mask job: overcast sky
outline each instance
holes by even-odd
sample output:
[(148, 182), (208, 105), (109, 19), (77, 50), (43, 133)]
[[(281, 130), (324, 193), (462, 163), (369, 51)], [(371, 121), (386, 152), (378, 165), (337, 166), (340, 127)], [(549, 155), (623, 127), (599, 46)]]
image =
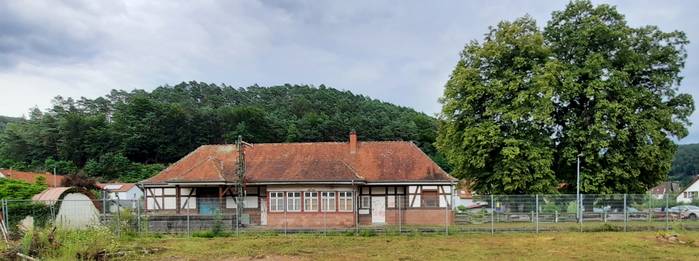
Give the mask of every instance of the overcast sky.
[[(54, 96), (94, 98), (105, 94), (112, 89), (152, 89), (161, 85), (193, 80), (243, 87), (258, 84), (264, 86), (288, 83), (326, 85), (409, 107), (430, 114), (440, 111), (438, 99), (465, 43), (474, 39), (481, 40), (488, 27), (502, 20), (511, 20), (529, 13), (543, 27), (552, 11), (563, 9), (567, 1), (286, 1), (281, 0), (257, 1), (30, 1), (0, 0), (0, 115), (25, 116), (31, 107), (47, 108)], [(684, 30), (692, 42), (688, 48), (689, 57), (683, 74), (685, 78), (679, 90), (691, 93), (699, 100), (699, 65), (699, 1), (609, 1), (624, 13), (632, 26), (654, 24), (666, 31)], [(690, 135), (680, 143), (699, 143), (699, 113), (694, 113)]]

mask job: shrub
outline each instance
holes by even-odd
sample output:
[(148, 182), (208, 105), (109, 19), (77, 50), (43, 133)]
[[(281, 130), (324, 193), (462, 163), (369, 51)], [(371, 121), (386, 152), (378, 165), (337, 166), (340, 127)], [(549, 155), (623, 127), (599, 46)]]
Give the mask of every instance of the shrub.
[(376, 236), (376, 232), (372, 229), (361, 229), (359, 232), (359, 236), (366, 237), (371, 237)]
[(36, 228), (29, 231), (25, 234), (21, 241), (18, 252), (37, 258), (44, 259), (67, 260), (101, 260), (105, 259), (108, 253), (116, 252), (118, 246), (115, 236), (107, 229), (103, 227), (92, 228), (83, 230), (64, 230), (53, 227), (49, 228)]
[(463, 206), (464, 205), (459, 205), (457, 208), (457, 212), (460, 213), (464, 213), (468, 210), (467, 207)]
[(34, 220), (34, 227), (43, 227), (50, 222), (53, 218), (51, 208), (53, 207), (43, 203), (27, 201), (10, 201), (7, 206), (8, 210), (8, 227), (11, 229), (16, 229), (16, 225), (23, 219), (28, 216), (32, 216)]
[(37, 184), (31, 184), (23, 181), (10, 179), (0, 179), (0, 199), (17, 200), (29, 200), (33, 196), (41, 192), (48, 187), (44, 184), (45, 185)]
[(111, 227), (114, 231), (118, 231), (120, 236), (127, 236), (129, 237), (136, 236), (137, 228), (137, 223), (136, 216), (131, 209), (123, 208), (120, 207), (118, 214), (111, 219)]
[(212, 227), (211, 232), (213, 236), (219, 236), (222, 234), (223, 228), (222, 215), (218, 210), (215, 214), (213, 223)]

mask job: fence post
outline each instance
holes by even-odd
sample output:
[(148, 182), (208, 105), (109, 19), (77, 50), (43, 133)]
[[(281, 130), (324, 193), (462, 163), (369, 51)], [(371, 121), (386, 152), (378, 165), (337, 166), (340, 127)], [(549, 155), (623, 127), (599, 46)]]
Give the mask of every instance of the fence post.
[(189, 206), (189, 200), (186, 205), (187, 205), (186, 216), (186, 221), (187, 221), (186, 225), (187, 233), (188, 237), (191, 236), (190, 219), (190, 214), (191, 208)]
[(583, 228), (584, 210), (584, 195), (582, 194), (580, 194), (580, 201), (578, 206), (579, 210), (579, 220), (580, 232), (583, 232)]
[(664, 197), (666, 202), (665, 207), (665, 212), (666, 230), (670, 231), (669, 222), (669, 196), (666, 192), (664, 195)]
[(445, 235), (449, 236), (448, 235), (448, 210), (449, 202), (445, 200)]
[(108, 224), (107, 213), (107, 207), (108, 203), (107, 202), (107, 198), (105, 198), (109, 195), (104, 193), (107, 193), (106, 190), (102, 190), (102, 213), (103, 211), (102, 219), (104, 223), (102, 224)]
[[(238, 217), (242, 216), (239, 213), (239, 210), (237, 202), (236, 209), (235, 221), (236, 227), (235, 226), (236, 232), (236, 236), (239, 236), (239, 222)], [(238, 199), (240, 198), (239, 196)]]
[(494, 233), (494, 222), (495, 210), (494, 197), (491, 193), (491, 205), (490, 203), (491, 211), (491, 235), (495, 234)]
[(117, 210), (116, 221), (117, 227), (116, 225), (117, 232), (117, 236), (120, 236), (120, 217), (120, 207), (121, 209), (120, 200), (118, 196), (117, 197), (117, 202), (116, 200)]
[(536, 195), (536, 227), (536, 233), (539, 233), (539, 197), (537, 193)]
[(323, 217), (324, 225), (324, 236), (327, 236), (327, 213), (329, 208), (329, 204), (330, 204), (329, 202), (327, 208), (325, 212), (322, 213), (324, 213)]
[(284, 214), (284, 235), (287, 235), (287, 216), (286, 203), (285, 201)]
[(9, 226), (8, 222), (10, 221), (7, 218), (7, 208), (8, 210), (7, 204), (7, 200), (5, 199), (0, 199), (0, 203), (2, 204), (3, 220), (3, 225), (5, 229), (5, 231), (8, 231)]
[(357, 236), (359, 232), (359, 208), (361, 208), (362, 201), (362, 197), (360, 193), (361, 192), (355, 192), (356, 199), (358, 199), (354, 207), (355, 211), (355, 219), (356, 217), (355, 224), (355, 236)]
[(141, 224), (140, 219), (141, 221), (140, 208), (140, 198), (136, 198), (136, 204), (135, 209), (136, 207), (137, 227), (137, 232), (140, 233), (141, 231)]
[(401, 195), (399, 196), (398, 197), (398, 205), (399, 223), (399, 234), (402, 234), (402, 199), (403, 196)]
[(648, 208), (648, 221), (649, 225), (651, 224), (652, 220), (652, 213), (653, 215), (652, 205), (651, 200), (652, 202), (652, 197), (649, 193)]
[(624, 210), (624, 232), (628, 231), (627, 230), (628, 217), (627, 213), (628, 209), (627, 204), (627, 195), (625, 192), (624, 196), (624, 200), (623, 204)]

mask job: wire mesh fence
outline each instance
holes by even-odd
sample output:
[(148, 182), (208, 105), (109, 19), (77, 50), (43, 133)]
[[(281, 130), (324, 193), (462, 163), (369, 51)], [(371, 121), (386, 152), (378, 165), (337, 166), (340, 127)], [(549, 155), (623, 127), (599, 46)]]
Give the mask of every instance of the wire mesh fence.
[[(118, 234), (161, 233), (212, 236), (218, 233), (238, 234), (245, 233), (285, 233), (346, 234), (462, 233), (544, 232), (559, 231), (582, 232), (609, 231), (654, 231), (680, 229), (685, 230), (699, 230), (699, 207), (691, 203), (678, 203), (673, 195), (627, 194), (595, 195), (560, 195), (475, 195), (466, 205), (459, 205), (454, 199), (448, 207), (418, 208), (406, 208), (405, 197), (398, 197), (393, 201), (379, 208), (360, 209), (358, 204), (345, 205), (345, 209), (309, 209), (287, 206), (272, 212), (262, 198), (258, 205), (248, 206), (239, 211), (235, 205), (218, 198), (196, 198), (196, 204), (179, 203), (181, 208), (164, 210), (146, 206), (141, 199), (131, 200), (114, 199), (37, 201), (25, 200), (0, 200), (1, 224), (8, 231), (53, 225), (70, 228), (84, 228), (94, 226), (107, 227)], [(384, 211), (377, 223), (376, 209)]]

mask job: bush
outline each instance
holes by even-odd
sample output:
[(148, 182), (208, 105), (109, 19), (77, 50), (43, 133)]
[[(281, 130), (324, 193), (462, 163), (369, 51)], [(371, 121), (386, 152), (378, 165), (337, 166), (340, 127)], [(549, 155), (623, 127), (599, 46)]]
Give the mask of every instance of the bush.
[(366, 237), (371, 237), (376, 236), (376, 232), (372, 229), (361, 229), (359, 232), (359, 236)]
[(114, 216), (111, 220), (111, 225), (112, 231), (118, 231), (120, 236), (124, 236), (131, 237), (136, 236), (137, 232), (137, 218), (131, 209), (120, 208), (118, 214)]
[(36, 228), (29, 231), (25, 234), (20, 243), (18, 252), (37, 258), (44, 259), (67, 260), (104, 260), (109, 253), (115, 252), (118, 248), (116, 237), (107, 228), (92, 228), (84, 230), (64, 230), (53, 227), (49, 228)]
[(16, 225), (23, 219), (28, 216), (32, 216), (34, 220), (34, 227), (43, 227), (50, 222), (53, 218), (51, 209), (52, 207), (43, 203), (27, 201), (18, 201), (12, 202), (11, 200), (8, 204), (8, 227), (11, 229), (16, 229)]
[(465, 213), (468, 209), (468, 208), (462, 205), (458, 205), (460, 206), (457, 206), (457, 213)]
[(3, 178), (4, 179), (0, 179), (0, 199), (15, 200), (29, 200), (33, 196), (41, 192), (48, 187), (44, 184), (31, 184), (23, 181)]

